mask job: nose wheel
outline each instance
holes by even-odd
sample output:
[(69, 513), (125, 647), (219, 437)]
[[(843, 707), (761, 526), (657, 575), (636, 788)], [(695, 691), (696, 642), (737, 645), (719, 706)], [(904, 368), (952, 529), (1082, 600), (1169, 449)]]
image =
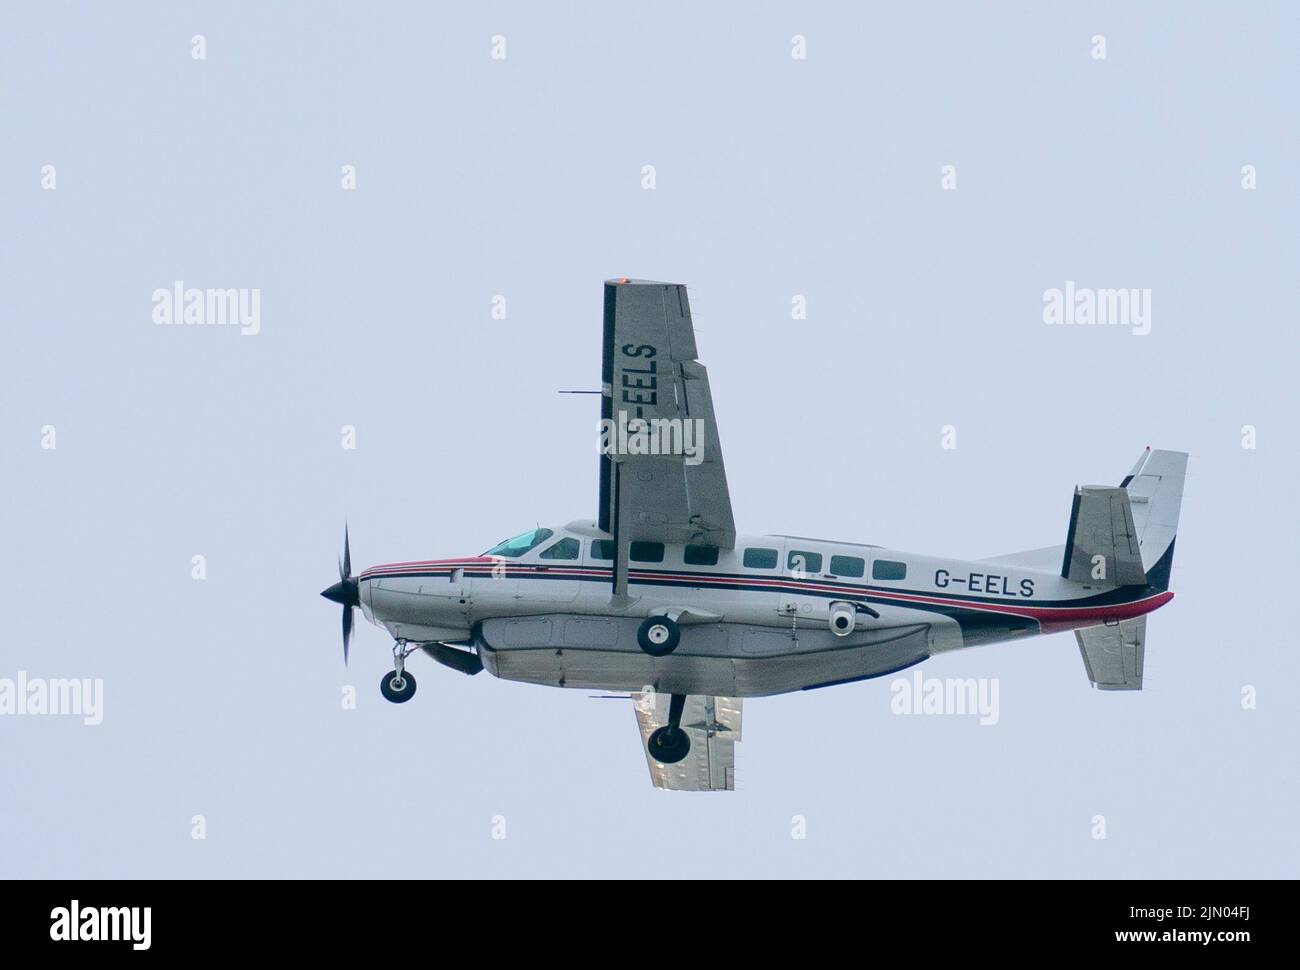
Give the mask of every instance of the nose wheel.
[(393, 649), (395, 668), (382, 678), (380, 685), (381, 694), (387, 700), (396, 704), (404, 703), (414, 696), (417, 685), (414, 676), (405, 670), (405, 658), (417, 648), (410, 646), (406, 640), (397, 640)]
[(647, 742), (648, 753), (654, 760), (662, 764), (674, 764), (683, 760), (689, 753), (691, 746), (687, 732), (680, 727), (680, 723), (686, 699), (686, 695), (672, 694), (670, 703), (668, 724), (658, 729), (651, 734)]
[(400, 673), (396, 670), (386, 673), (381, 681), (380, 688), (383, 697), (390, 702), (398, 704), (406, 702), (414, 695), (417, 686), (416, 681), (411, 673), (404, 671)]

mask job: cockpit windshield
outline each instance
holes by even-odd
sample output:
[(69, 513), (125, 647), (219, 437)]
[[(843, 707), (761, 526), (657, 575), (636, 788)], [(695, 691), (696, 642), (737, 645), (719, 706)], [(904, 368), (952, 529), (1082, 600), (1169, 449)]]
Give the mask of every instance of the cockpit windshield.
[(548, 539), (554, 534), (552, 530), (544, 528), (538, 528), (521, 534), (498, 544), (485, 552), (483, 556), (490, 556), (512, 558), (518, 558)]

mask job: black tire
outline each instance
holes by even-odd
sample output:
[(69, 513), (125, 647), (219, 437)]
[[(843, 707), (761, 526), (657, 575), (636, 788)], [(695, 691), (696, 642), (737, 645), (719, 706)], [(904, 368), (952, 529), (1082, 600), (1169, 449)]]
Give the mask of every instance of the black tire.
[(386, 700), (396, 704), (404, 703), (413, 697), (417, 686), (415, 679), (409, 670), (404, 670), (400, 679), (400, 686), (394, 686), (398, 679), (397, 670), (392, 670), (382, 677), (380, 687), (381, 693)]
[(681, 633), (677, 623), (665, 616), (655, 616), (647, 619), (640, 626), (637, 632), (638, 645), (649, 655), (659, 657), (668, 655), (679, 645)]
[(650, 756), (656, 761), (662, 764), (673, 764), (681, 761), (688, 755), (691, 747), (689, 737), (686, 731), (680, 728), (674, 729), (669, 726), (664, 726), (653, 732), (648, 740), (647, 747)]

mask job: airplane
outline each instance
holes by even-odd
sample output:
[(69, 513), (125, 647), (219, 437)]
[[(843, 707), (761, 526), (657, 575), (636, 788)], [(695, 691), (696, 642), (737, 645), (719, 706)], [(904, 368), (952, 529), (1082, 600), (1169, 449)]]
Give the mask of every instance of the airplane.
[(611, 692), (633, 698), (652, 783), (668, 790), (735, 790), (735, 743), (741, 739), (742, 699), (847, 684), (895, 673), (945, 651), (1074, 630), (1087, 677), (1100, 690), (1141, 690), (1143, 683), (1146, 615), (1171, 601), (1170, 577), (1188, 455), (1148, 448), (1118, 486), (1076, 486), (1064, 545), (972, 561), (937, 558), (861, 543), (736, 532), (706, 369), (699, 362), (685, 285), (621, 278), (604, 283), (598, 517), (528, 530), (474, 556), (380, 564), (353, 575), (346, 526), (339, 581), (320, 594), (341, 606), (345, 664), (356, 608), (393, 637), (394, 668), (381, 679), (381, 694), (395, 704), (411, 700), (417, 684), (405, 661), (417, 649), (452, 670), (542, 685)]

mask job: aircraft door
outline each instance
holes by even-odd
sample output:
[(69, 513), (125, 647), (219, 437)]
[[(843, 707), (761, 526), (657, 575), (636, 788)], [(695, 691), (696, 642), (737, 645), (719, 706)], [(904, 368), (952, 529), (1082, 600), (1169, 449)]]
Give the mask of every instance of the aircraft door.
[(564, 605), (577, 599), (582, 587), (582, 540), (572, 536), (560, 536), (530, 552), (520, 564), (516, 594), (519, 602), (528, 605)]
[(580, 586), (580, 595), (583, 603), (589, 606), (598, 606), (607, 604), (613, 594), (613, 539), (597, 539), (583, 539), (580, 563), (583, 571), (583, 576)]
[(825, 597), (817, 595), (814, 591), (825, 567), (826, 555), (811, 544), (797, 540), (788, 540), (782, 552), (783, 558), (782, 566), (783, 588), (781, 595), (779, 613), (791, 621), (792, 626), (804, 621), (821, 623), (826, 621), (829, 615), (829, 600)]

